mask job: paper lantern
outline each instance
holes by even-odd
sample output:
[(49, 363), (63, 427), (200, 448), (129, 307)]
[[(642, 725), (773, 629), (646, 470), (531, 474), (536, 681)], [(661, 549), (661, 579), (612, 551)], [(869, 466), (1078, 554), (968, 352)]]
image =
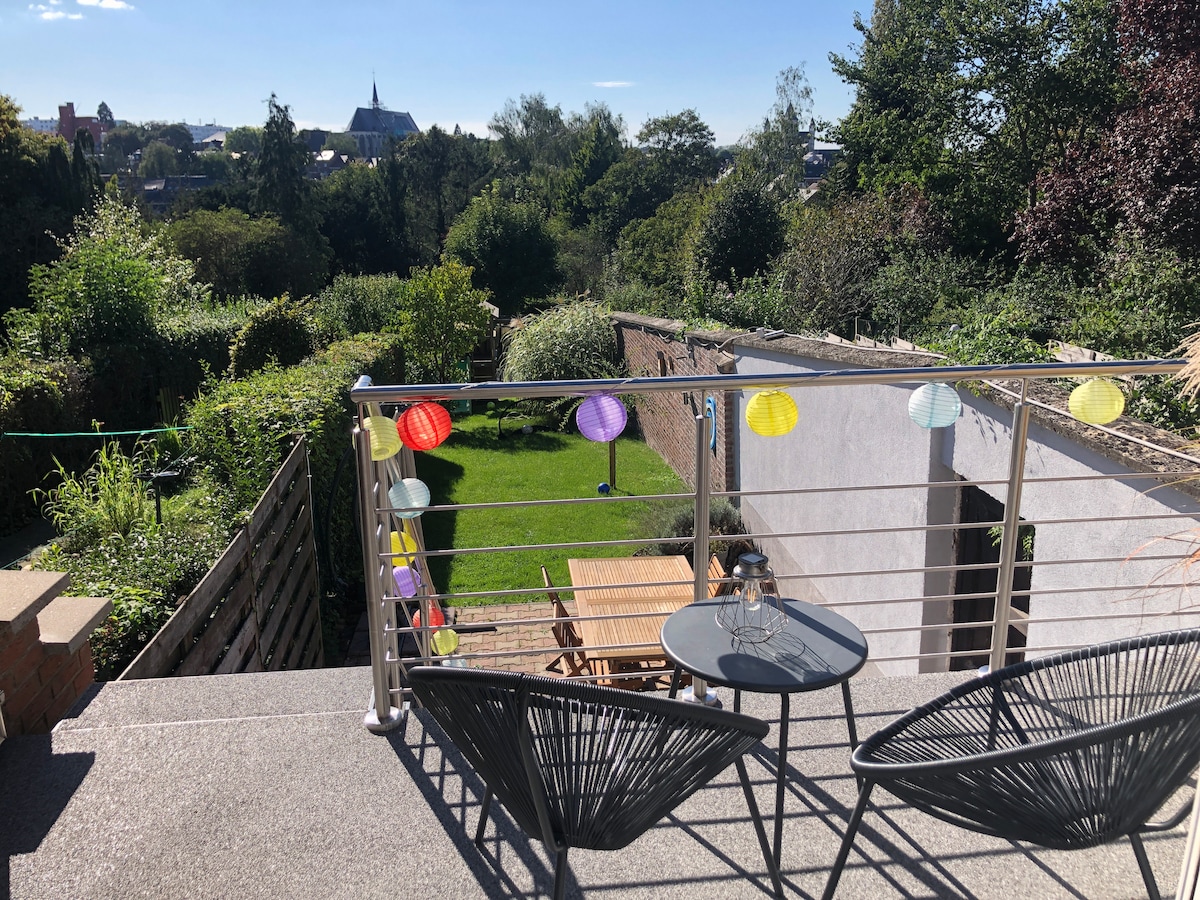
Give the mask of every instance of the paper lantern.
[(798, 411), (795, 403), (789, 395), (781, 391), (763, 391), (753, 396), (747, 406), (745, 417), (748, 425), (755, 433), (765, 436), (780, 436), (789, 433), (798, 422)]
[[(443, 613), (436, 603), (430, 603), (430, 627), (438, 627), (445, 624), (445, 619)], [(414, 627), (421, 628), (421, 613), (418, 611), (414, 613), (413, 622)]]
[(399, 452), (401, 444), (396, 428), (396, 424), (391, 418), (384, 416), (370, 416), (366, 418), (364, 427), (368, 430), (372, 460), (379, 461), (387, 459)]
[(406, 533), (393, 531), (390, 533), (391, 553), (396, 554), (414, 554), (417, 550), (417, 546), (415, 540)]
[(421, 584), (421, 580), (415, 564), (413, 566), (401, 565), (393, 567), (393, 576), (399, 596), (407, 598), (415, 597)]
[(444, 442), (451, 432), (452, 424), (449, 412), (439, 404), (431, 402), (423, 402), (407, 408), (400, 416), (396, 426), (398, 434), (403, 443), (414, 450), (430, 450)]
[(1074, 389), (1069, 397), (1068, 406), (1070, 413), (1077, 419), (1085, 423), (1101, 425), (1113, 421), (1123, 412), (1125, 404), (1124, 396), (1120, 389), (1109, 380), (1098, 379), (1083, 383)]
[(588, 439), (599, 442), (613, 441), (625, 428), (628, 416), (626, 409), (619, 399), (610, 395), (596, 395), (585, 399), (576, 410), (576, 419), (579, 430)]
[(406, 478), (390, 487), (388, 494), (391, 504), (395, 511), (394, 514), (402, 518), (414, 518), (422, 514), (430, 501), (430, 495), (428, 487), (421, 481), (415, 478)]
[(945, 383), (929, 383), (916, 390), (909, 399), (908, 410), (910, 418), (920, 426), (927, 429), (947, 427), (953, 424), (961, 413), (962, 405), (957, 390)]
[(459, 635), (452, 629), (447, 628), (438, 631), (433, 634), (431, 641), (432, 647), (435, 653), (442, 656), (447, 656), (455, 652), (459, 645)]

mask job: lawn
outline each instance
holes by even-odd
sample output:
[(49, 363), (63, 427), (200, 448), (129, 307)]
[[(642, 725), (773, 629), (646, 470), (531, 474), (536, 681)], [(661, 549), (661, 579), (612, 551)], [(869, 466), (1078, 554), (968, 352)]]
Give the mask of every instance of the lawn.
[[(609, 447), (578, 435), (558, 432), (535, 420), (504, 418), (502, 438), (495, 418), (482, 414), (456, 419), (451, 436), (435, 450), (417, 454), (417, 475), (429, 486), (433, 505), (574, 498), (599, 498), (598, 485), (609, 480)], [(608, 502), (545, 507), (431, 512), (422, 517), (426, 544), (429, 549), (505, 546), (650, 537), (668, 502), (633, 499), (649, 495), (687, 492), (687, 487), (655, 451), (637, 438), (623, 436), (617, 440), (617, 483)], [(637, 548), (628, 547), (559, 549), (470, 554), (430, 559), (430, 573), (440, 593), (512, 589), (541, 586), (540, 564), (546, 566), (555, 585), (569, 585), (567, 559), (574, 556), (629, 555)], [(458, 600), (462, 604), (546, 599), (544, 594)], [(534, 425), (529, 434), (521, 431), (524, 424)]]

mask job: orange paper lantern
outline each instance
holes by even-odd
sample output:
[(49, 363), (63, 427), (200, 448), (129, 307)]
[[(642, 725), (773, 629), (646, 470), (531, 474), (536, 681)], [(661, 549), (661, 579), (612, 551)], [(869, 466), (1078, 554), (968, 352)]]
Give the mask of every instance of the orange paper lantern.
[(398, 434), (403, 443), (414, 450), (430, 450), (444, 442), (451, 432), (452, 426), (450, 414), (442, 405), (431, 402), (423, 402), (410, 407), (401, 414), (396, 426)]

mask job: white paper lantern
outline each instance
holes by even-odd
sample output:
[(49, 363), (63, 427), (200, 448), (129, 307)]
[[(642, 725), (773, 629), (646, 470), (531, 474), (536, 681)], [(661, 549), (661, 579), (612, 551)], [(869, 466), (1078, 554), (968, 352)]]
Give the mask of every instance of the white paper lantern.
[(916, 424), (928, 429), (951, 426), (961, 414), (962, 405), (957, 391), (946, 383), (927, 383), (911, 394), (908, 406), (909, 415)]
[(402, 518), (414, 518), (422, 514), (430, 501), (430, 493), (428, 488), (421, 480), (414, 478), (404, 478), (389, 489), (388, 496), (396, 515)]

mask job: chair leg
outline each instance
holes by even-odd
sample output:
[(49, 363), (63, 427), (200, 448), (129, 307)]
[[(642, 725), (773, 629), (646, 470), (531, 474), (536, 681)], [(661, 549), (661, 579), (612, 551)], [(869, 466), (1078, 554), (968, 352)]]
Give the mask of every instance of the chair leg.
[(567, 861), (568, 847), (564, 847), (557, 852), (554, 892), (554, 900), (563, 900), (565, 892), (565, 887), (567, 868)]
[(873, 787), (874, 783), (868, 780), (863, 782), (857, 803), (849, 820), (846, 833), (822, 895), (822, 900), (832, 900), (853, 843)]
[(739, 756), (735, 762), (751, 816), (777, 897), (783, 898), (783, 890), (779, 872), (753, 792), (743, 758)]
[(477, 847), (481, 849), (489, 811), (493, 795), (489, 787), (485, 792), (481, 805), (481, 810), (474, 841)]
[(1146, 887), (1149, 900), (1162, 900), (1140, 834), (1134, 833), (1129, 836)]

